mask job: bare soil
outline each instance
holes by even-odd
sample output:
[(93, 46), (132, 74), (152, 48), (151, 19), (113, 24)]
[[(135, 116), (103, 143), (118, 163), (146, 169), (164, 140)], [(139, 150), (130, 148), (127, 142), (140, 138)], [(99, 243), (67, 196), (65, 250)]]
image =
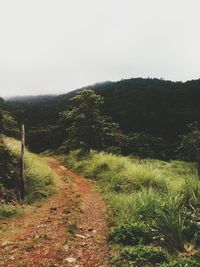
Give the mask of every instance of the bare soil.
[[(27, 213), (21, 217), (10, 219), (0, 221), (0, 266), (7, 267), (30, 267), (57, 266), (62, 267), (67, 266), (82, 267), (80, 266), (93, 267), (105, 267), (109, 265), (109, 253), (107, 241), (107, 208), (102, 196), (98, 193), (90, 182), (79, 175), (60, 164), (56, 159), (49, 157), (44, 159), (47, 164), (58, 174), (55, 179), (56, 193), (47, 199), (29, 207)], [(67, 177), (71, 177), (70, 182)]]

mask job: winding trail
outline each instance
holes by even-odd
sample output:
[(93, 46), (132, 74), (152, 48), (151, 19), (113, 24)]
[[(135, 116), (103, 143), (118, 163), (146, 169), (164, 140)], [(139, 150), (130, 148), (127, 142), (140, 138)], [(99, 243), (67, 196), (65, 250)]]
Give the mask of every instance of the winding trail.
[[(107, 240), (107, 210), (106, 205), (101, 196), (94, 188), (90, 182), (62, 165), (55, 158), (49, 157), (44, 159), (47, 164), (51, 168), (57, 173), (55, 181), (56, 189), (56, 193), (47, 199), (42, 201), (38, 204), (29, 207), (29, 212), (21, 217), (8, 220), (4, 220), (0, 222), (0, 266), (5, 267), (41, 267), (46, 266), (51, 267), (55, 266), (62, 267), (68, 266), (75, 267), (107, 267), (109, 264), (109, 254)], [(70, 182), (66, 182), (67, 177), (71, 177)]]

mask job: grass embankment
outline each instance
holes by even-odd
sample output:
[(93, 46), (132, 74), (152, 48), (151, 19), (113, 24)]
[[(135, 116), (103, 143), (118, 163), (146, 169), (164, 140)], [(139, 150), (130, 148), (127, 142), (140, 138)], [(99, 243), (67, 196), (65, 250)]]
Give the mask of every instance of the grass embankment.
[(93, 152), (89, 155), (84, 157), (79, 156), (79, 151), (73, 151), (69, 155), (60, 157), (64, 163), (88, 177), (96, 180), (105, 194), (112, 211), (110, 223), (111, 226), (109, 238), (112, 244), (113, 258), (114, 266), (175, 266), (180, 267), (185, 266), (196, 267), (200, 266), (200, 255), (198, 251), (200, 244), (200, 228), (199, 224), (200, 216), (200, 183), (196, 175), (196, 170), (194, 164), (176, 161), (166, 162), (155, 160), (142, 160), (102, 153), (97, 153)]
[[(53, 179), (55, 174), (50, 169), (43, 161), (42, 158), (32, 153), (25, 149), (25, 174), (27, 181), (27, 187), (26, 192), (25, 203), (30, 204), (41, 199), (49, 196), (53, 193), (54, 189)], [(21, 214), (22, 210), (16, 205), (0, 205), (0, 218), (6, 217), (10, 217), (15, 216)], [(20, 142), (12, 138), (4, 138), (4, 142), (10, 151), (19, 159), (20, 153)]]

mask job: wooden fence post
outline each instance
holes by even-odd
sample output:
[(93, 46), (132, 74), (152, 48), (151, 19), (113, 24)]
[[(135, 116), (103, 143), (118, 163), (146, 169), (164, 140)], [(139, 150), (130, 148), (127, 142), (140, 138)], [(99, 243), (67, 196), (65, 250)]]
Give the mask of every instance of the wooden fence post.
[(21, 130), (21, 158), (20, 162), (21, 162), (20, 170), (21, 174), (20, 187), (21, 198), (23, 201), (25, 197), (26, 185), (25, 168), (24, 156), (25, 144), (25, 129), (24, 125), (22, 125)]

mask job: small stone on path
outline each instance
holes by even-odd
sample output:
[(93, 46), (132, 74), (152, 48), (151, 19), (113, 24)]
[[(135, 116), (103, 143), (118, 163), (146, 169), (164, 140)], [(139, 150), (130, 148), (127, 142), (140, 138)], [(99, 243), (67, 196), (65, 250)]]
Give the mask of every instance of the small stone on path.
[(76, 259), (73, 257), (70, 257), (66, 258), (66, 260), (68, 263), (72, 263), (76, 262)]

